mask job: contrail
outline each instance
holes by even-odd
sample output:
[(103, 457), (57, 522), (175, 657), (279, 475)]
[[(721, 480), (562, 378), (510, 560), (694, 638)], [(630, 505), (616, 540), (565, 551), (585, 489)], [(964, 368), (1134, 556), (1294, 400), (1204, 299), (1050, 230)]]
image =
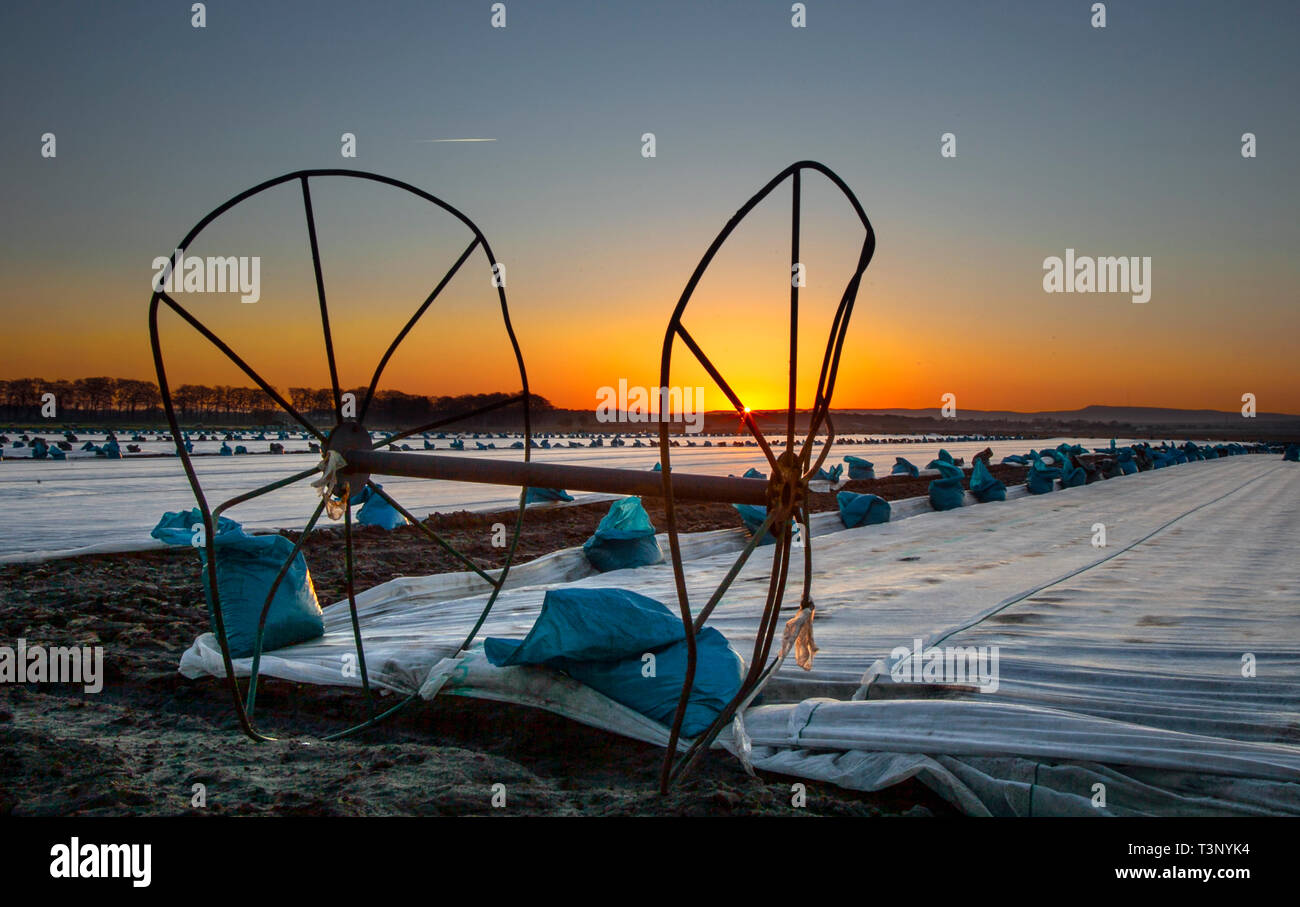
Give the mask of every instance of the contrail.
[(489, 142), (494, 142), (498, 140), (494, 138), (447, 138), (445, 139), (437, 139), (417, 140), (417, 143), (466, 143)]

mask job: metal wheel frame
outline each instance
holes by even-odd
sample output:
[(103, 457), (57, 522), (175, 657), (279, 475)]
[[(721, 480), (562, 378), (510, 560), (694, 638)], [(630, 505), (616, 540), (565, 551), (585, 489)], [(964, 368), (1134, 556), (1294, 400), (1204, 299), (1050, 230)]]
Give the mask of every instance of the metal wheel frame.
[[(767, 664), (784, 597), (792, 540), (791, 519), (798, 519), (804, 535), (804, 580), (799, 609), (812, 608), (812, 543), (806, 499), (808, 482), (819, 471), (835, 439), (829, 411), (845, 335), (862, 277), (875, 251), (875, 232), (858, 199), (844, 181), (821, 163), (804, 160), (790, 165), (750, 198), (725, 225), (704, 254), (688, 282), (669, 321), (662, 348), (660, 387), (669, 387), (672, 353), (676, 340), (681, 340), (727, 397), (769, 461), (767, 518), (697, 616), (691, 611), (682, 562), (670, 464), (671, 450), (667, 420), (659, 422), (659, 442), (667, 525), (678, 602), (687, 644), (687, 667), (660, 774), (660, 792), (666, 794), (672, 783), (684, 775), (716, 738), (746, 700), (764, 683), (777, 664)], [(806, 439), (797, 456), (795, 452), (799, 287), (791, 280), (787, 431), (784, 452), (776, 457), (750, 413), (682, 323), (682, 317), (699, 282), (718, 251), (743, 219), (788, 178), (792, 182), (791, 265), (799, 264), (802, 171), (821, 173), (843, 193), (861, 222), (866, 234), (854, 273), (848, 281), (836, 311), (823, 360)], [(736, 695), (705, 731), (697, 736), (679, 759), (677, 752), (697, 665), (696, 636), (761, 539), (771, 530), (776, 539), (771, 578), (748, 670)], [(812, 452), (817, 433), (824, 421), (828, 433), (819, 456), (813, 463)]]
[[(205, 594), (221, 654), (228, 687), (242, 732), (258, 742), (276, 739), (258, 730), (253, 721), (265, 626), (272, 601), (282, 581), (318, 521), (326, 502), (322, 499), (272, 583), (260, 615), (246, 700), (241, 694), (227, 638), (217, 579), (216, 525), (221, 514), (232, 507), (321, 472), (320, 464), (210, 507), (192, 463), (176, 414), (164, 361), (158, 323), (160, 305), (165, 304), (251, 378), (289, 416), (319, 441), (323, 455), (328, 453), (331, 436), (345, 425), (354, 429), (363, 422), (381, 376), (394, 352), (477, 247), (482, 249), (494, 274), (498, 263), (484, 234), (468, 217), (450, 204), (405, 182), (369, 172), (345, 169), (298, 170), (266, 181), (236, 195), (204, 216), (175, 247), (169, 268), (209, 224), (236, 205), (264, 191), (296, 180), (300, 183), (334, 403), (335, 427), (324, 435), (239, 356), (161, 287), (154, 292), (148, 305), (151, 348), (165, 415), (203, 521), (206, 568)], [(374, 372), (356, 420), (344, 419), (310, 186), (311, 180), (332, 177), (360, 179), (401, 189), (451, 214), (470, 230), (474, 237), (390, 344)], [(368, 675), (355, 598), (352, 517), (347, 499), (358, 477), (344, 475), (332, 491), (343, 504), (346, 586), (362, 688), (368, 706), (368, 718), (323, 739), (338, 739), (368, 728), (399, 711), (419, 695), (414, 691), (383, 712), (377, 710)], [(364, 484), (438, 544), (463, 561), (490, 585), (492, 590), (481, 614), (457, 651), (468, 649), (503, 589), (516, 552), (526, 504), (527, 486), (521, 489), (513, 535), (503, 565), (495, 578), (474, 564), (365, 476)], [(522, 403), (525, 463), (531, 459), (532, 442), (529, 385), (521, 352), (510, 318), (504, 285), (496, 285), (502, 317), (520, 375), (521, 393), (503, 401), (383, 438), (370, 445), (370, 449), (516, 403)]]

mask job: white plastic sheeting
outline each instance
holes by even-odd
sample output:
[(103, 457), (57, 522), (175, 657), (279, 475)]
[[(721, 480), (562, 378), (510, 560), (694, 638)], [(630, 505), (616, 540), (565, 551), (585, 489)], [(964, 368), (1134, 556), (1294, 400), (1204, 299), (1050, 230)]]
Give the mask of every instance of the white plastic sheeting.
[[(914, 776), (969, 814), (1300, 813), (1300, 562), (1294, 551), (1300, 532), (1300, 469), (1273, 456), (1241, 456), (1172, 467), (1082, 487), (936, 513), (922, 500), (895, 503), (892, 523), (843, 531), (834, 513), (814, 519), (817, 661), (810, 673), (787, 662), (745, 717), (755, 768), (872, 791)], [(357, 596), (372, 682), (402, 693), (419, 690), (439, 662), (453, 653), (484, 603), (484, 584), (476, 576), (459, 574), (393, 580)], [(556, 673), (536, 668), (493, 669), (476, 648), (440, 670), (441, 693), (524, 703), (659, 745), (666, 744), (666, 729)], [(533, 624), (546, 589), (562, 583), (630, 588), (672, 604), (676, 598), (669, 564), (593, 575), (576, 549), (517, 567), (480, 636), (523, 636)], [(998, 648), (997, 691), (966, 692), (895, 682), (888, 674), (893, 648), (926, 645)], [(326, 608), (326, 637), (263, 656), (263, 672), (295, 681), (357, 685), (345, 668), (354, 649), (346, 602)], [(747, 658), (766, 588), (772, 547), (758, 548), (711, 620)], [(682, 551), (692, 600), (697, 608), (731, 565), (744, 540), (739, 530), (689, 535)], [(186, 675), (221, 674), (219, 651), (206, 633), (181, 660)], [(796, 549), (785, 609), (797, 607), (803, 554)], [(1107, 545), (1095, 547), (1100, 523)]]

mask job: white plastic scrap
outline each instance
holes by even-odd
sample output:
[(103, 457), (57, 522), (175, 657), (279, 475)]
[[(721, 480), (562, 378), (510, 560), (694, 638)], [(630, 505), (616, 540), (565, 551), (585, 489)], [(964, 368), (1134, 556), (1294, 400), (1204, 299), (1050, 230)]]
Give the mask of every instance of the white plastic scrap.
[(883, 659), (877, 659), (863, 674), (858, 688), (851, 697), (851, 701), (861, 701), (866, 699), (871, 685), (879, 677), (887, 673), (887, 667)]
[(752, 741), (745, 729), (743, 717), (743, 711), (737, 711), (732, 723), (732, 732), (735, 755), (739, 758), (745, 771), (751, 776), (755, 776), (755, 772), (751, 761)]
[(419, 690), (419, 695), (422, 699), (429, 700), (433, 699), (460, 665), (467, 653), (461, 651), (454, 656), (442, 659), (433, 666)]
[(813, 639), (813, 623), (815, 612), (814, 607), (802, 608), (786, 623), (780, 653), (778, 657), (781, 662), (793, 644), (797, 664), (806, 671), (810, 671), (818, 648)]
[(346, 492), (342, 499), (337, 499), (333, 497), (337, 474), (346, 464), (346, 460), (336, 451), (331, 450), (326, 453), (321, 465), (321, 476), (311, 484), (325, 501), (325, 509), (330, 519), (336, 520), (341, 518), (347, 505), (347, 497)]

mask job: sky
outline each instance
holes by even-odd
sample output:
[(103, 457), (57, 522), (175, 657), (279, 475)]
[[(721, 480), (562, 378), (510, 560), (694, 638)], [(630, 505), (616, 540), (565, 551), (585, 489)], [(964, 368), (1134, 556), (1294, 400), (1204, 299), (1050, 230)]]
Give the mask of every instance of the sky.
[[(505, 2), (506, 27), (493, 28), (491, 2), (208, 2), (205, 28), (193, 28), (189, 3), (6, 2), (0, 12), (3, 126), (0, 132), (0, 378), (154, 377), (147, 318), (154, 267), (206, 212), (250, 186), (301, 168), (353, 168), (400, 179), (446, 201), (478, 224), (505, 270), (509, 308), (532, 390), (565, 407), (594, 408), (603, 386), (656, 386), (665, 327), (693, 269), (728, 217), (775, 174), (796, 160), (821, 161), (849, 184), (874, 225), (878, 247), (858, 294), (833, 403), (838, 408), (936, 407), (950, 393), (960, 408), (1042, 410), (1101, 404), (1236, 410), (1251, 392), (1260, 411), (1300, 413), (1297, 179), (1300, 5), (1287, 2), (1108, 2), (1105, 28), (1092, 28), (1091, 1), (807, 0), (805, 28), (792, 27), (791, 2)], [(472, 238), (456, 218), (396, 189), (354, 180), (318, 178), (310, 183), (341, 383), (367, 383), (384, 348)], [(221, 292), (175, 296), (279, 388), (329, 383), (300, 187), (290, 182), (231, 209), (198, 237), (190, 254), (257, 257), (262, 295), (251, 305)], [(784, 406), (789, 340), (790, 190), (779, 187), (724, 244), (688, 305), (683, 321), (747, 406)], [(428, 395), (510, 390), (521, 386), (486, 257), (476, 252), (397, 351), (379, 386)], [(818, 176), (803, 177), (798, 402), (809, 405), (830, 320), (865, 236), (843, 197)], [(1044, 260), (1074, 254), (1150, 258), (1151, 300), (1139, 305), (1126, 293), (1045, 293)], [(251, 383), (175, 316), (164, 312), (160, 334), (170, 382)], [(670, 383), (704, 388), (709, 410), (727, 402), (678, 343)], [(343, 133), (356, 136), (356, 158), (341, 155)], [(1245, 132), (1256, 135), (1256, 157), (1242, 157)], [(943, 134), (955, 135), (956, 156), (941, 155)], [(55, 157), (42, 156), (45, 133), (55, 134)]]

